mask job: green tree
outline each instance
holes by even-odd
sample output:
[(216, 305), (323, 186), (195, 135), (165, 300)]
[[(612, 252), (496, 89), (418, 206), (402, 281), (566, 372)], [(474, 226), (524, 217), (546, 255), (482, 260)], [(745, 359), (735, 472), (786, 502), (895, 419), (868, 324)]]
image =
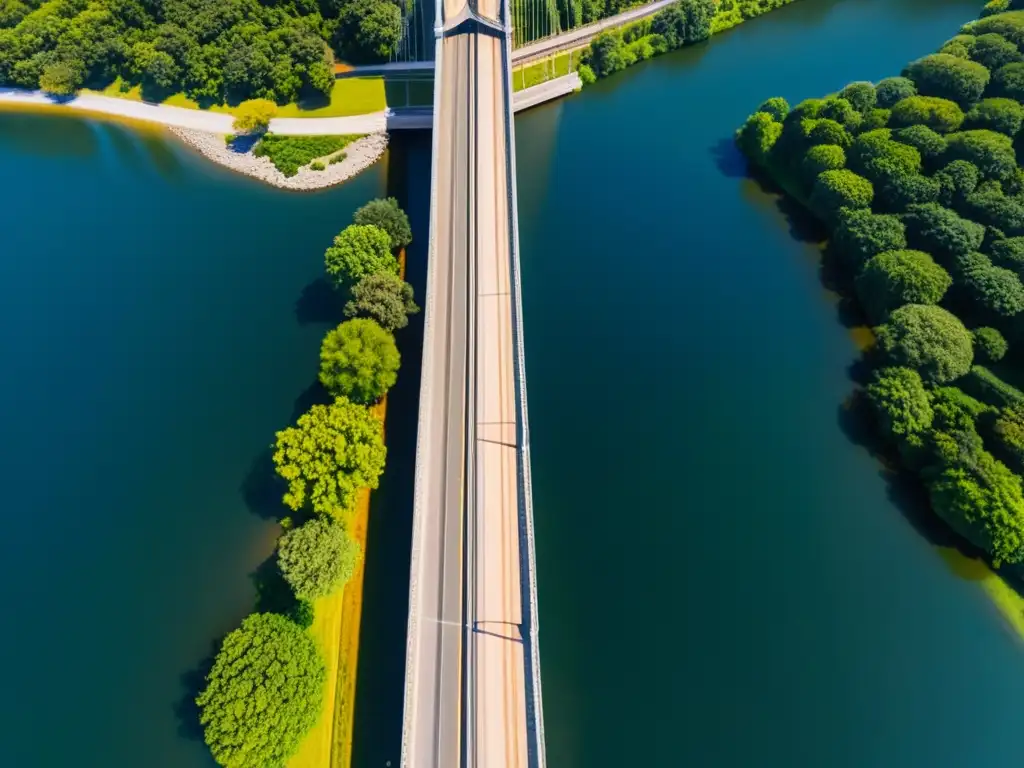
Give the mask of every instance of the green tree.
[(860, 134), (848, 153), (848, 165), (851, 170), (877, 184), (898, 176), (916, 175), (920, 172), (922, 164), (921, 154), (915, 147), (892, 140), (890, 129), (880, 129)]
[(985, 67), (978, 63), (947, 54), (932, 54), (909, 64), (902, 74), (914, 82), (919, 94), (952, 100), (965, 109), (980, 99), (990, 79), (990, 73)]
[(909, 304), (892, 311), (887, 323), (875, 329), (880, 349), (896, 364), (917, 369), (925, 380), (936, 383), (950, 381), (968, 373), (973, 359), (972, 339), (970, 333), (956, 316), (938, 306)]
[(984, 178), (993, 179), (1002, 179), (1009, 178), (1017, 168), (1012, 140), (1007, 136), (990, 130), (966, 130), (947, 137), (947, 157), (951, 160), (961, 159), (970, 162), (978, 168)]
[(218, 763), (229, 768), (263, 768), (283, 765), (297, 750), (302, 740), (320, 716), (326, 677), (325, 663), (311, 636), (287, 618), (276, 614), (253, 614), (246, 618), (240, 627), (227, 635), (206, 679), (206, 687), (196, 699), (207, 743)]
[(848, 84), (840, 91), (839, 97), (845, 100), (858, 112), (862, 114), (866, 113), (875, 107), (877, 100), (875, 88), (872, 83), (864, 81), (859, 81)]
[(296, 600), (294, 604), (289, 612), (288, 616), (295, 624), (304, 629), (311, 627), (315, 618), (315, 609), (312, 602), (305, 600)]
[(874, 193), (871, 182), (847, 169), (824, 171), (816, 179), (810, 197), (811, 207), (827, 220), (835, 221), (841, 208), (866, 208), (870, 206)]
[(803, 172), (805, 177), (813, 181), (819, 174), (827, 170), (835, 170), (843, 168), (846, 162), (846, 157), (843, 149), (836, 145), (816, 145), (809, 149), (802, 163)]
[(39, 87), (45, 92), (54, 96), (63, 97), (74, 95), (82, 83), (82, 74), (80, 69), (64, 61), (58, 61), (45, 67), (39, 79)]
[(321, 347), (320, 380), (326, 389), (334, 395), (346, 397), (353, 401), (367, 405), (378, 401), (397, 380), (397, 372), (400, 366), (400, 357), (393, 335), (370, 318), (358, 318), (344, 322), (325, 336)]
[(990, 246), (991, 259), (998, 265), (1016, 271), (1019, 275), (1024, 269), (1024, 237), (1011, 237), (993, 242)]
[(850, 263), (858, 267), (876, 254), (884, 252), (901, 250), (907, 247), (906, 231), (903, 223), (898, 216), (874, 214), (867, 209), (841, 211), (837, 226), (833, 233), (832, 244), (844, 257)]
[(325, 251), (325, 266), (328, 275), (336, 287), (352, 286), (366, 275), (387, 272), (398, 275), (399, 264), (391, 250), (390, 236), (385, 231), (374, 225), (353, 224), (348, 226), (334, 239), (333, 245)]
[(975, 352), (982, 362), (997, 362), (1003, 358), (1008, 350), (1008, 345), (1005, 339), (998, 330), (988, 327), (973, 329), (972, 334)]
[(624, 69), (634, 63), (635, 58), (623, 42), (621, 35), (615, 32), (603, 32), (591, 43), (589, 64), (594, 70), (598, 77), (605, 77), (617, 71)]
[(782, 123), (790, 112), (790, 106), (786, 99), (779, 97), (773, 97), (768, 99), (760, 105), (757, 111), (767, 113), (777, 122)]
[(943, 206), (961, 205), (970, 194), (974, 192), (981, 178), (980, 171), (970, 162), (963, 160), (955, 160), (948, 164), (936, 174), (935, 179), (940, 183), (940, 200)]
[(984, 236), (984, 227), (976, 223), (960, 217), (954, 212), (935, 203), (928, 203), (909, 206), (903, 220), (906, 227), (907, 239), (911, 248), (929, 253), (941, 263), (951, 263), (958, 256), (975, 251), (980, 247)]
[(282, 499), (289, 508), (298, 511), (309, 501), (315, 512), (333, 515), (342, 520), (346, 519), (354, 508), (358, 491), (363, 488), (377, 488), (386, 457), (381, 422), (365, 407), (351, 402), (342, 396), (329, 405), (315, 405), (297, 421), (297, 425), (276, 433), (276, 450), (273, 457), (277, 473), (288, 482), (288, 490)]
[(929, 395), (918, 372), (904, 367), (889, 367), (875, 371), (873, 382), (867, 386), (868, 395), (884, 424), (886, 431), (890, 434), (903, 437), (921, 433), (931, 427), (933, 416)]
[(809, 142), (814, 145), (825, 144), (841, 146), (844, 150), (852, 146), (853, 138), (849, 131), (838, 122), (828, 118), (819, 118), (814, 120), (808, 133)]
[(988, 258), (979, 253), (970, 255), (971, 259), (961, 266), (961, 275), (964, 286), (971, 297), (991, 312), (999, 316), (1008, 317), (1014, 316), (1024, 310), (1024, 286), (1016, 274), (1008, 269), (994, 266)]
[(412, 232), (407, 214), (400, 207), (397, 200), (393, 197), (372, 200), (357, 210), (353, 217), (353, 223), (357, 225), (373, 225), (384, 231), (390, 236), (392, 249), (398, 249), (408, 246), (412, 241)]
[(891, 212), (902, 212), (914, 204), (933, 203), (939, 199), (941, 192), (941, 186), (940, 181), (934, 178), (915, 173), (913, 174), (895, 174), (881, 180), (877, 190), (877, 199), (881, 208)]
[(962, 466), (950, 466), (940, 474), (930, 488), (932, 503), (935, 510), (959, 535), (990, 553), (996, 565), (1020, 562), (1024, 557), (1024, 497), (1021, 490), (1021, 481), (1008, 468), (985, 451), (980, 451), (976, 467)]
[(912, 81), (904, 77), (892, 77), (881, 80), (875, 87), (876, 98), (878, 106), (889, 109), (893, 108), (896, 104), (904, 99), (917, 95), (916, 87)]
[(874, 130), (888, 126), (891, 116), (891, 110), (883, 108), (874, 108), (865, 113), (859, 129), (865, 131)]
[(311, 519), (302, 525), (287, 532), (280, 540), (278, 558), (282, 574), (299, 600), (311, 601), (317, 598), (329, 596), (345, 585), (362, 559), (362, 551), (359, 543), (350, 537), (344, 526), (330, 518), (321, 516)]
[(752, 160), (763, 163), (782, 133), (783, 126), (772, 119), (770, 115), (764, 112), (757, 112), (750, 116), (737, 134), (736, 140), (740, 150)]
[(385, 61), (396, 50), (402, 34), (402, 18), (399, 6), (387, 0), (349, 0), (341, 6), (334, 38), (336, 49), (351, 61), (358, 63), (371, 63)]
[(975, 221), (1006, 234), (1015, 235), (1024, 234), (1024, 205), (1016, 198), (1008, 197), (998, 188), (981, 188), (968, 196), (961, 204), (961, 211)]
[(906, 304), (928, 305), (938, 304), (952, 283), (952, 279), (946, 270), (935, 263), (930, 255), (920, 251), (902, 250), (881, 253), (871, 258), (864, 266), (856, 279), (856, 291), (872, 321), (883, 321), (890, 311)]
[(818, 113), (818, 119), (834, 121), (849, 131), (854, 132), (859, 128), (862, 117), (848, 100), (840, 97), (830, 97), (823, 100)]
[(368, 317), (373, 319), (384, 329), (392, 331), (406, 327), (408, 323), (408, 315), (418, 313), (419, 308), (413, 300), (413, 287), (391, 273), (383, 272), (363, 277), (351, 290), (352, 298), (345, 306), (345, 314), (349, 317)]
[(277, 112), (277, 105), (269, 99), (250, 99), (239, 104), (235, 111), (235, 118), (233, 125), (235, 132), (241, 134), (254, 134), (263, 133), (268, 130), (270, 122), (275, 116)]
[(954, 101), (930, 96), (919, 95), (905, 98), (895, 104), (892, 108), (889, 124), (895, 128), (908, 127), (914, 125), (925, 125), (940, 133), (948, 133), (958, 130), (964, 121), (964, 113)]
[(1019, 102), (1024, 100), (1024, 61), (1006, 65), (996, 70), (990, 90), (993, 95), (1008, 98)]
[(1022, 61), (1022, 57), (1016, 46), (1001, 35), (994, 33), (988, 33), (973, 38), (974, 44), (969, 56), (975, 61), (987, 68), (990, 72), (994, 72), (1006, 64)]
[(925, 164), (930, 165), (934, 163), (942, 156), (946, 149), (946, 141), (943, 136), (925, 125), (914, 125), (892, 132), (892, 138), (896, 141), (914, 147), (919, 153)]
[(1024, 469), (1024, 407), (1018, 405), (1004, 406), (997, 414), (992, 426), (992, 435), (996, 444), (996, 449), (999, 455), (1003, 456), (1018, 470)]

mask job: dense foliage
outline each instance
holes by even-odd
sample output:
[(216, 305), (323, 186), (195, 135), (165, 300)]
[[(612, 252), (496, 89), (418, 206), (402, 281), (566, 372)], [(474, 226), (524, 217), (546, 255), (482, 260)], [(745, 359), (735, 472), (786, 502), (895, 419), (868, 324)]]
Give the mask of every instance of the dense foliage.
[(163, 0), (159, 2), (135, 2), (131, 0), (50, 0), (25, 3), (7, 0), (0, 15), (0, 84), (46, 89), (64, 96), (82, 86), (103, 87), (120, 77), (126, 85), (141, 84), (144, 96), (159, 98), (181, 91), (202, 104), (232, 102), (261, 97), (281, 104), (310, 96), (329, 97), (334, 83), (332, 46), (354, 61), (386, 60), (397, 44), (400, 31), (400, 10), (389, 0), (354, 0), (317, 3), (304, 0), (264, 3), (255, 0)]
[(370, 318), (356, 318), (343, 323), (326, 335), (321, 345), (320, 381), (331, 394), (345, 397), (355, 402), (368, 405), (378, 401), (395, 383), (400, 363), (400, 357), (393, 335)]
[(392, 249), (404, 248), (412, 242), (412, 234), (408, 216), (399, 206), (397, 200), (393, 197), (372, 200), (357, 210), (353, 216), (353, 223), (359, 225), (373, 225), (385, 231), (390, 237)]
[[(1019, 472), (1024, 471), (1024, 393), (1008, 382), (1024, 380), (1018, 349), (1024, 334), (1024, 172), (1017, 159), (1024, 122), (1024, 0), (997, 0), (987, 6), (982, 19), (964, 26), (939, 52), (910, 63), (901, 75), (875, 84), (852, 83), (833, 96), (805, 101), (789, 109), (769, 98), (736, 134), (740, 150), (825, 221), (831, 230), (828, 256), (846, 270), (866, 316), (876, 324), (877, 347), (867, 358), (879, 366), (866, 390), (885, 433), (928, 489), (935, 512), (958, 534), (987, 552), (995, 564), (1024, 562), (1024, 496)], [(997, 364), (999, 373), (981, 366)]]
[(302, 739), (320, 715), (326, 675), (325, 663), (312, 638), (294, 622), (280, 615), (267, 613), (248, 616), (240, 627), (226, 636), (206, 680), (206, 686), (196, 700), (206, 741), (218, 763), (229, 768), (263, 768), (283, 765), (297, 750)]
[(351, 289), (351, 298), (344, 310), (347, 317), (369, 317), (376, 321), (382, 328), (392, 331), (406, 327), (408, 323), (408, 315), (419, 312), (419, 307), (414, 303), (413, 287), (389, 271), (363, 276)]
[(299, 418), (296, 425), (278, 432), (273, 460), (278, 474), (288, 482), (288, 489), (283, 498), (284, 503), (293, 510), (300, 510), (308, 503), (315, 512), (333, 515), (344, 521), (354, 508), (357, 492), (362, 488), (376, 488), (384, 465), (386, 454), (380, 422), (368, 409), (339, 396), (331, 405), (315, 405)]
[(315, 159), (331, 157), (331, 159), (346, 146), (360, 137), (359, 135), (282, 136), (267, 133), (254, 147), (253, 154), (258, 157), (266, 156), (284, 175), (290, 177), (296, 175), (300, 168), (309, 164)]
[(330, 518), (320, 516), (314, 518), (284, 534), (279, 543), (278, 559), (282, 574), (298, 599), (307, 601), (330, 595), (345, 584), (353, 574), (362, 557), (361, 546), (349, 536), (344, 526)]
[(351, 287), (365, 276), (382, 272), (398, 274), (399, 264), (391, 249), (391, 240), (387, 232), (374, 225), (352, 224), (345, 228), (334, 240), (332, 245), (325, 251), (325, 265), (328, 276), (337, 287)]

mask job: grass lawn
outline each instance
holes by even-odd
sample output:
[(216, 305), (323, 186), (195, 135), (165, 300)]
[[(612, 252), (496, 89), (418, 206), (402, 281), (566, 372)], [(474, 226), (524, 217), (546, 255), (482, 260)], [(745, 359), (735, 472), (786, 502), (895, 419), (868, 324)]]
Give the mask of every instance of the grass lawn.
[[(354, 77), (335, 80), (330, 99), (314, 102), (289, 104), (278, 107), (277, 117), (337, 117), (366, 114), (381, 111), (386, 107), (384, 81), (382, 77)], [(104, 95), (143, 102), (141, 87), (137, 85), (123, 91), (121, 79), (117, 79), (101, 91), (90, 91)], [(182, 93), (172, 95), (160, 102), (165, 105), (200, 110), (200, 105)], [(234, 108), (227, 105), (212, 105), (207, 111), (234, 114)]]
[(582, 55), (582, 51), (571, 51), (559, 54), (553, 58), (542, 60), (514, 70), (512, 75), (513, 81), (513, 90), (517, 91), (540, 84), (552, 79), (570, 74)]

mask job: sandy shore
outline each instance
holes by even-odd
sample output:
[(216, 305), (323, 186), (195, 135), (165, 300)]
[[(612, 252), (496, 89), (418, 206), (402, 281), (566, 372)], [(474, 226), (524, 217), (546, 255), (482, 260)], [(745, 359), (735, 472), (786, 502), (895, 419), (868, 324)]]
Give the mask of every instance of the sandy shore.
[(255, 157), (250, 150), (242, 152), (227, 146), (223, 135), (179, 127), (168, 127), (169, 131), (190, 146), (214, 162), (277, 187), (293, 190), (314, 190), (339, 184), (351, 178), (377, 161), (387, 148), (388, 138), (384, 132), (367, 135), (344, 148), (345, 159), (339, 163), (329, 165), (322, 171), (315, 171), (307, 167), (301, 168), (295, 176), (287, 177), (276, 168), (267, 157)]

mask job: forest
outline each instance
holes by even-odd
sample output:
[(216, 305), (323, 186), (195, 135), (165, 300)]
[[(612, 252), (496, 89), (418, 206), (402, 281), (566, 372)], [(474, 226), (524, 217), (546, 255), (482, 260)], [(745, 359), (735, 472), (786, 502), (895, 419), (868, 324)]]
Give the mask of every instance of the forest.
[(389, 0), (287, 0), (275, 3), (239, 0), (0, 0), (0, 84), (28, 88), (41, 88), (56, 95), (69, 95), (82, 87), (102, 88), (120, 78), (124, 84), (141, 85), (144, 97), (153, 101), (181, 91), (202, 105), (235, 103), (252, 98), (267, 98), (281, 104), (318, 96), (326, 99), (333, 87), (335, 56), (356, 64), (386, 60), (400, 41), (401, 10)]
[(1024, 0), (993, 0), (976, 21), (967, 24), (935, 53), (908, 64), (900, 75), (876, 83), (854, 82), (827, 98), (806, 100), (792, 108), (782, 97), (767, 99), (736, 134), (742, 153), (825, 223), (830, 235), (823, 269), (833, 271), (874, 329), (874, 347), (867, 354), (870, 372), (862, 383), (883, 432), (904, 466), (920, 478), (936, 514), (960, 537), (984, 552), (996, 567), (1024, 564), (1024, 394), (1018, 388), (1024, 381), (1024, 174), (1019, 162), (1024, 143)]

